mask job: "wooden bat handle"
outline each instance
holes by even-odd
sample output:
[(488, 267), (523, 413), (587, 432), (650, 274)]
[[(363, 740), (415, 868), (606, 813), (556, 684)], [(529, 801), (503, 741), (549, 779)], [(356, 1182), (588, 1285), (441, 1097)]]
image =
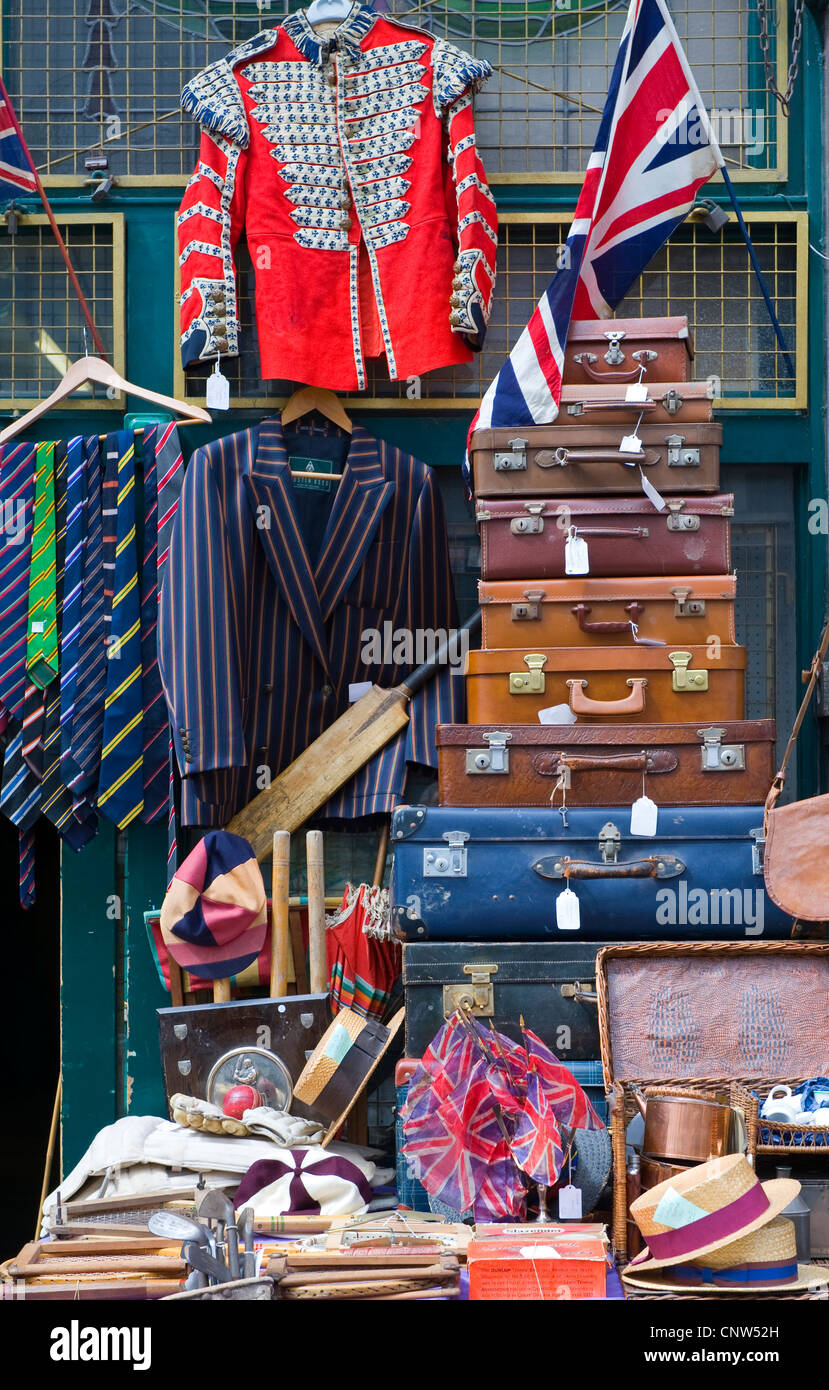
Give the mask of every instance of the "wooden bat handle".
[(231, 998), (231, 993), (230, 978), (226, 978), (214, 979), (213, 986), (213, 999), (214, 1003), (230, 1002)]
[(309, 945), (309, 981), (311, 993), (328, 993), (327, 954), (325, 936), (325, 903), (323, 837), (321, 830), (307, 831), (306, 840)]
[(270, 989), (270, 998), (281, 998), (287, 995), (289, 962), (291, 953), (289, 919), (290, 875), (290, 831), (278, 830), (273, 835), (272, 922)]

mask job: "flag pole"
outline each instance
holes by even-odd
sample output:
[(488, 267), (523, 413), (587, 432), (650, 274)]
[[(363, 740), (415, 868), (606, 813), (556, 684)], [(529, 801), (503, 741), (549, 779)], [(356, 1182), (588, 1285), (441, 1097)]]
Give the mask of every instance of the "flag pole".
[(70, 259), (69, 254), (39, 175), (35, 167), (19, 122), (1, 78), (0, 79), (0, 95), (3, 99), (10, 118), (34, 177), (38, 193), (73, 287), (99, 356), (106, 361), (107, 355), (94, 323), (89, 307)]
[(735, 215), (746, 245), (754, 272), (766, 305), (785, 366), (794, 382), (795, 372), (781, 328), (747, 227), (731, 181), (726, 168), (722, 164), (720, 171), (734, 209)]

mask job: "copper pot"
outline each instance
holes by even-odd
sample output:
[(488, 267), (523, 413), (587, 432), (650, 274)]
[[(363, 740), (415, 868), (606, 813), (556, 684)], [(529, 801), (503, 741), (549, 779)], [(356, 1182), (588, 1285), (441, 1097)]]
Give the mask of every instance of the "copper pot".
[(690, 1162), (703, 1162), (710, 1158), (741, 1151), (746, 1145), (745, 1123), (740, 1113), (732, 1107), (710, 1099), (676, 1095), (648, 1095), (647, 1100), (635, 1091), (636, 1102), (645, 1120), (642, 1152), (654, 1158)]
[(643, 1153), (640, 1160), (641, 1190), (647, 1191), (661, 1183), (676, 1178), (695, 1164), (672, 1163), (651, 1157)]

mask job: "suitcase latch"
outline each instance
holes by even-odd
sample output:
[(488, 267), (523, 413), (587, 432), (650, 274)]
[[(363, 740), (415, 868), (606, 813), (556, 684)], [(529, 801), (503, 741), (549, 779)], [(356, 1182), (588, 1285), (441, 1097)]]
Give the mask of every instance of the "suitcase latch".
[(435, 847), (424, 848), (423, 857), (423, 877), (467, 877), (467, 852), (465, 845), (470, 833), (462, 831), (448, 831), (442, 836), (447, 843), (447, 848)]
[(509, 693), (517, 695), (534, 694), (545, 694), (545, 677), (543, 669), (547, 659), (545, 655), (540, 653), (529, 654), (524, 657), (524, 662), (528, 669), (524, 672), (509, 672)]
[(617, 366), (624, 362), (624, 354), (621, 349), (620, 345), (621, 341), (625, 336), (625, 330), (606, 330), (604, 335), (608, 341), (609, 346), (604, 355), (604, 359), (610, 366)]
[(684, 500), (668, 501), (669, 514), (666, 520), (667, 530), (675, 532), (688, 532), (700, 530), (700, 515), (682, 512), (681, 509), (684, 505)]
[(762, 826), (752, 830), (749, 833), (753, 841), (752, 848), (752, 871), (754, 875), (763, 875), (763, 870), (765, 839)]
[(573, 361), (580, 365), (584, 364), (591, 365), (597, 361), (597, 355), (589, 352), (581, 352), (574, 354)]
[(498, 472), (526, 470), (527, 466), (526, 451), (528, 440), (517, 437), (509, 441), (509, 451), (495, 451), (493, 462), (494, 470)]
[(675, 388), (671, 388), (661, 399), (661, 403), (668, 414), (673, 416), (680, 412), (684, 404), (684, 399)]
[[(700, 448), (684, 448), (685, 436), (673, 434), (666, 437), (668, 467), (700, 467)], [(672, 394), (668, 392), (665, 401)]]
[(525, 600), (511, 604), (511, 616), (513, 621), (527, 621), (540, 619), (541, 614), (540, 605), (546, 595), (545, 591), (525, 591)]
[(675, 599), (674, 616), (680, 618), (706, 616), (706, 601), (701, 599), (690, 599), (691, 588), (675, 587), (670, 590)]
[(496, 731), (482, 734), (483, 738), (488, 745), (487, 749), (475, 748), (466, 748), (466, 774), (505, 774), (509, 772), (509, 751), (506, 745), (512, 736), (511, 732)]
[(594, 980), (589, 983), (576, 982), (561, 983), (560, 990), (562, 997), (572, 999), (576, 1002), (599, 1002)]
[(676, 651), (667, 654), (674, 668), (672, 675), (672, 688), (674, 692), (685, 692), (690, 693), (708, 691), (708, 670), (688, 670), (689, 665), (693, 658), (693, 653), (685, 651)]
[(544, 531), (544, 520), (543, 516), (544, 502), (529, 502), (524, 504), (527, 515), (517, 517), (511, 520), (510, 529), (513, 534), (538, 534)]
[(745, 749), (743, 744), (722, 744), (721, 740), (726, 730), (713, 726), (696, 731), (703, 742), (701, 749), (701, 766), (703, 772), (728, 772), (745, 769)]
[(598, 844), (601, 857), (605, 864), (618, 862), (618, 856), (621, 843), (621, 835), (617, 826), (611, 822), (607, 822), (602, 828), (599, 834)]
[(643, 365), (658, 358), (658, 351), (643, 349), (632, 353), (632, 359), (639, 364)]
[(494, 1013), (494, 986), (490, 977), (498, 971), (498, 965), (491, 963), (464, 964), (461, 971), (470, 977), (468, 983), (443, 985), (443, 1011), (445, 1019), (449, 1019), (458, 1008), (475, 1015), (491, 1017)]

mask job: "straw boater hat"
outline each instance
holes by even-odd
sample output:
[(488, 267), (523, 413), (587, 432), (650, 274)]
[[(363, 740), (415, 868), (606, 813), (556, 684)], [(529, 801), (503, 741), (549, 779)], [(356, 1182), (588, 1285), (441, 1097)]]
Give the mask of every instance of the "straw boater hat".
[(625, 1275), (681, 1264), (699, 1263), (702, 1257), (769, 1224), (799, 1193), (801, 1184), (791, 1179), (774, 1179), (761, 1184), (744, 1154), (733, 1154), (711, 1160), (680, 1173), (642, 1194), (631, 1204), (630, 1214), (636, 1221), (647, 1247), (627, 1267)]
[(782, 1291), (790, 1293), (829, 1282), (829, 1271), (818, 1266), (798, 1264), (794, 1223), (786, 1217), (779, 1216), (752, 1232), (711, 1251), (699, 1261), (673, 1265), (663, 1270), (634, 1274), (629, 1267), (624, 1273), (624, 1281), (632, 1287), (669, 1292), (681, 1292), (693, 1288), (719, 1293), (753, 1291), (759, 1293)]

